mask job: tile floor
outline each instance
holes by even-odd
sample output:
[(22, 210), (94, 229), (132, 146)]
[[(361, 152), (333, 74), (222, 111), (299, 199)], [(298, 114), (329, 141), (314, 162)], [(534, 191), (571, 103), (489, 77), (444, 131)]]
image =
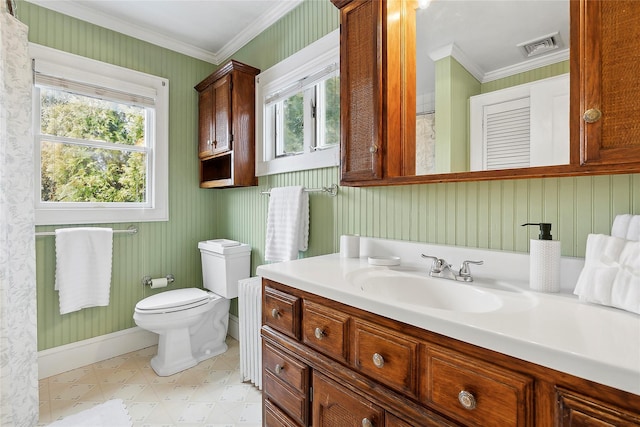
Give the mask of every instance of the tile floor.
[(254, 427), (261, 426), (261, 392), (251, 384), (242, 382), (239, 371), (239, 344), (234, 338), (227, 338), (229, 349), (226, 353), (207, 360), (192, 368), (168, 377), (158, 377), (150, 366), (149, 361), (156, 351), (156, 347), (150, 347), (40, 380), (40, 408), (39, 427), (112, 399), (123, 399), (135, 427), (177, 426), (194, 427)]

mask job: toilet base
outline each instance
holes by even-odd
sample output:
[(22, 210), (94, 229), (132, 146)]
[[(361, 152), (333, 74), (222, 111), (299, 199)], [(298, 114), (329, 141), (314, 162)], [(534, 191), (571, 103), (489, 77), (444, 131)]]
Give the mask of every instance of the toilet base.
[(169, 376), (194, 366), (198, 363), (197, 359), (193, 357), (190, 346), (189, 337), (189, 328), (177, 328), (175, 329), (167, 329), (164, 333), (159, 335), (158, 354), (151, 359), (150, 364), (154, 371), (160, 376)]
[(190, 368), (198, 364), (203, 361), (221, 354), (228, 350), (227, 344), (223, 340), (222, 344), (195, 355), (197, 357), (193, 357), (190, 351), (183, 355), (178, 355), (174, 352), (171, 356), (173, 358), (171, 364), (166, 364), (166, 358), (164, 361), (159, 353), (151, 359), (150, 362), (151, 367), (158, 376), (170, 376), (182, 371)]

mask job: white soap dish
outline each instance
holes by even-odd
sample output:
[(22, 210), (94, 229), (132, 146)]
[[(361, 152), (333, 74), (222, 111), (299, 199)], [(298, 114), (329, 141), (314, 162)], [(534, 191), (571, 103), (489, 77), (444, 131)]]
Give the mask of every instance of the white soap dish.
[(375, 256), (368, 257), (368, 262), (370, 265), (383, 266), (395, 266), (400, 265), (400, 258), (395, 256), (383, 256), (379, 257)]

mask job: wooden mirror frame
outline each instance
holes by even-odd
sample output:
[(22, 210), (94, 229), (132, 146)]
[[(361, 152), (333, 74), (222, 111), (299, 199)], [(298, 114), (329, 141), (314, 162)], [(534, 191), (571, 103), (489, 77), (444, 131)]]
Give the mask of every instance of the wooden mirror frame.
[[(640, 172), (640, 130), (635, 134), (625, 133), (624, 139), (635, 141), (619, 147), (604, 147), (602, 143), (603, 120), (587, 124), (582, 116), (587, 109), (598, 108), (617, 103), (617, 99), (608, 98), (603, 92), (601, 66), (603, 46), (611, 47), (613, 40), (602, 40), (601, 22), (603, 16), (600, 0), (570, 0), (570, 163), (566, 165), (424, 175), (412, 175), (415, 170), (415, 115), (416, 109), (415, 46), (416, 41), (415, 12), (417, 0), (331, 0), (341, 13), (341, 186), (371, 186), (510, 179), (629, 173)], [(358, 83), (361, 77), (374, 84), (363, 89)], [(640, 8), (636, 10), (632, 17), (640, 23)], [(371, 102), (368, 108), (362, 109), (363, 101)], [(366, 97), (354, 100), (364, 90)], [(632, 41), (636, 49), (640, 49), (640, 42)]]

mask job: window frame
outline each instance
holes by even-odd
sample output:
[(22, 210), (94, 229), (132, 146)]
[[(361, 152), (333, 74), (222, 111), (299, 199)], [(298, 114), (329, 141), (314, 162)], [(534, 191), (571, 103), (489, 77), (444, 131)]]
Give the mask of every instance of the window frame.
[(143, 203), (126, 203), (42, 202), (41, 195), (40, 93), (34, 78), (33, 95), (34, 176), (35, 210), (35, 225), (91, 224), (102, 223), (168, 221), (169, 217), (168, 200), (168, 127), (169, 81), (163, 78), (76, 55), (39, 45), (30, 43), (29, 47), (31, 57), (34, 61), (34, 77), (36, 72), (84, 84), (102, 87), (154, 99), (154, 108), (146, 110), (152, 123), (145, 124), (148, 142), (147, 181), (147, 200)]
[[(273, 108), (273, 103), (266, 101), (271, 94), (290, 88), (298, 82), (327, 68), (335, 65), (335, 70), (323, 78), (339, 75), (339, 30), (335, 30), (327, 35), (256, 76), (256, 176), (263, 176), (280, 173), (339, 166), (340, 146), (339, 142), (333, 146), (308, 149), (308, 141), (305, 141), (305, 148), (303, 153), (277, 157), (275, 151), (275, 144), (267, 137), (273, 133), (274, 124), (268, 119), (267, 108)], [(319, 126), (314, 125), (312, 130), (305, 120), (305, 140), (312, 133), (318, 142)], [(318, 99), (317, 92), (314, 99)]]

